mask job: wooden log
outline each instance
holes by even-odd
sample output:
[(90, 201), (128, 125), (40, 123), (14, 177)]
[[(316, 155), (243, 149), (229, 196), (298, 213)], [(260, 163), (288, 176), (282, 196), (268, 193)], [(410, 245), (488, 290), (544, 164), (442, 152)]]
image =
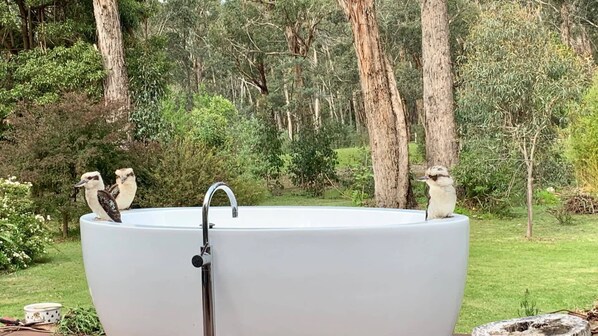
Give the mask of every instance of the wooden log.
[(591, 336), (591, 332), (589, 324), (586, 320), (575, 316), (563, 314), (548, 314), (489, 323), (475, 328), (471, 336)]

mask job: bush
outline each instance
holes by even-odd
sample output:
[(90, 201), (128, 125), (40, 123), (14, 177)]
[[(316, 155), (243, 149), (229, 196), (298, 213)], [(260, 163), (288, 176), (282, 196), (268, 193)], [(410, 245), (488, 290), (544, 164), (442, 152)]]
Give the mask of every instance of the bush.
[(238, 160), (239, 167), (244, 167), (245, 172), (257, 177), (264, 178), (268, 181), (274, 180), (278, 178), (283, 164), (281, 157), (282, 154), (281, 143), (277, 130), (275, 126), (257, 118), (243, 118), (233, 126), (233, 132), (234, 136), (232, 148), (229, 149)]
[(329, 121), (324, 127), (330, 135), (331, 139), (331, 144), (332, 148), (344, 148), (357, 146), (361, 146), (367, 143), (367, 138), (364, 139), (363, 135), (358, 132), (355, 126), (332, 121)]
[(331, 147), (331, 143), (332, 139), (325, 129), (321, 129), (318, 131), (311, 129), (304, 129), (298, 135), (290, 144), (290, 155), (291, 157), (288, 169), (291, 175), (291, 179), (294, 185), (298, 186), (313, 194), (318, 196), (322, 195), (329, 179), (332, 180), (336, 179), (335, 167), (337, 162), (337, 154)]
[(460, 156), (459, 164), (454, 168), (452, 173), (458, 186), (457, 190), (460, 195), (460, 199), (464, 199), (464, 204), (474, 210), (480, 210), (484, 212), (489, 212), (501, 215), (509, 215), (509, 209), (513, 202), (521, 194), (515, 194), (513, 190), (521, 190), (524, 172), (517, 164), (510, 155), (503, 155), (492, 145), (492, 141), (483, 142), (481, 141), (472, 146), (465, 147)]
[(575, 224), (575, 222), (571, 214), (565, 207), (566, 206), (561, 205), (561, 206), (554, 207), (548, 210), (549, 213), (553, 216), (554, 216), (557, 221), (558, 224), (564, 226), (569, 226)]
[(26, 268), (30, 265), (38, 258), (46, 253), (46, 246), (51, 242), (48, 231), (44, 225), (47, 219), (34, 213), (34, 206), (31, 197), (31, 183), (19, 183), (14, 176), (7, 179), (0, 178), (0, 270), (9, 270)]
[(349, 192), (353, 204), (359, 206), (367, 205), (369, 200), (373, 198), (375, 190), (373, 169), (371, 161), (371, 155), (368, 149), (361, 147), (356, 157), (357, 162), (349, 164), (341, 173), (342, 175), (341, 180)]
[(134, 108), (131, 112), (131, 120), (135, 125), (135, 135), (137, 139), (148, 140), (158, 140), (163, 131), (164, 125), (164, 121), (160, 112), (160, 102), (166, 95), (168, 91), (167, 87), (171, 77), (172, 63), (168, 56), (166, 45), (166, 39), (154, 36), (144, 40), (137, 41), (126, 50), (126, 61), (130, 87)]
[[(195, 206), (201, 204), (203, 195), (212, 183), (219, 181), (224, 181), (233, 189), (239, 204), (248, 205), (256, 204), (263, 200), (266, 194), (264, 183), (256, 178), (246, 175), (240, 175), (234, 174), (239, 170), (235, 165), (235, 160), (225, 153), (220, 153), (211, 147), (188, 138), (177, 138), (162, 145), (154, 144), (142, 150), (137, 149), (137, 154), (132, 160), (137, 162), (133, 167), (144, 167), (139, 170), (139, 185), (136, 203), (142, 207), (172, 207)], [(222, 194), (214, 198), (214, 204), (227, 204), (228, 202)]]
[(188, 112), (186, 106), (185, 97), (172, 96), (163, 102), (162, 111), (165, 121), (171, 130), (170, 137), (188, 137), (212, 147), (223, 148), (230, 144), (232, 134), (231, 129), (233, 122), (238, 120), (239, 114), (233, 103), (223, 97), (204, 93), (195, 95), (193, 99), (191, 107)]
[(125, 118), (115, 118), (117, 107), (105, 106), (103, 102), (93, 103), (83, 95), (67, 94), (58, 102), (45, 105), (34, 105), (20, 104), (18, 114), (11, 118), (11, 127), (6, 134), (6, 140), (0, 142), (0, 175), (14, 174), (21, 179), (29, 181), (33, 184), (32, 193), (36, 209), (46, 215), (51, 214), (61, 219), (63, 226), (63, 235), (67, 235), (69, 222), (87, 211), (83, 202), (74, 203), (69, 196), (72, 192), (74, 183), (78, 181), (81, 174), (87, 171), (99, 171), (107, 183), (124, 156), (123, 144), (126, 140), (126, 134), (123, 130)]
[(63, 93), (74, 91), (84, 92), (94, 97), (99, 97), (102, 92), (102, 81), (105, 75), (100, 54), (90, 43), (78, 42), (70, 47), (57, 47), (46, 51), (39, 48), (21, 52), (17, 55), (9, 57), (6, 61), (0, 59), (0, 64), (5, 62), (3, 67), (6, 71), (0, 71), (0, 117), (11, 112), (17, 102), (29, 101), (40, 104), (48, 103), (57, 101)]
[(98, 336), (105, 335), (105, 333), (94, 308), (92, 307), (87, 308), (83, 307), (78, 307), (71, 309), (64, 315), (59, 324), (59, 327), (57, 333), (61, 335), (79, 335)]
[(598, 176), (598, 73), (594, 79), (593, 85), (584, 97), (581, 109), (572, 111), (573, 120), (570, 129), (570, 134), (569, 151), (574, 167), (577, 178), (582, 185), (588, 190), (594, 192), (598, 191), (598, 181), (595, 176)]
[(553, 190), (548, 189), (546, 190), (538, 190), (535, 192), (535, 196), (534, 198), (537, 204), (542, 205), (556, 205), (560, 203), (560, 200)]

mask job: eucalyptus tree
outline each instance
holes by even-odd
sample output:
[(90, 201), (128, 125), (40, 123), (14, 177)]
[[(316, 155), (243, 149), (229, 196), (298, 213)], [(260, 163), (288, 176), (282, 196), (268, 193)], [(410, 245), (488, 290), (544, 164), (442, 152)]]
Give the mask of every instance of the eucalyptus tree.
[(598, 3), (594, 0), (534, 0), (534, 2), (543, 8), (542, 16), (556, 27), (560, 33), (561, 41), (582, 57), (596, 59), (598, 52)]
[(360, 78), (369, 134), (375, 182), (375, 196), (377, 205), (381, 207), (394, 207), (403, 208), (408, 207), (411, 193), (409, 176), (408, 139), (407, 123), (404, 104), (397, 88), (394, 72), (380, 39), (375, 3), (373, 0), (338, 0), (346, 15), (351, 25), (354, 39), (354, 47), (357, 55)]
[(124, 48), (117, 0), (93, 0), (94, 14), (95, 18), (99, 50), (102, 55), (103, 63), (106, 74), (104, 81), (104, 96), (107, 103), (116, 103), (124, 107), (119, 114), (127, 110), (130, 104), (129, 87), (129, 82), (126, 70)]
[(218, 18), (220, 10), (220, 2), (216, 0), (169, 0), (160, 2), (156, 15), (150, 17), (150, 34), (154, 36), (166, 36), (168, 43), (168, 51), (174, 64), (174, 80), (183, 91), (190, 93), (197, 93), (201, 86), (206, 84), (210, 81), (215, 82), (216, 75), (213, 71), (217, 71), (211, 62), (213, 57), (213, 47), (209, 40), (209, 35)]
[[(460, 70), (459, 104), (458, 114), (462, 122), (463, 139), (467, 140), (467, 149), (483, 146), (479, 150), (507, 154), (513, 157), (499, 157), (498, 160), (515, 160), (525, 167), (526, 200), (528, 217), (527, 226), (527, 238), (532, 237), (534, 179), (536, 178), (541, 154), (550, 153), (557, 141), (558, 129), (566, 124), (568, 107), (579, 98), (588, 80), (588, 74), (582, 62), (570, 50), (560, 43), (555, 32), (549, 29), (542, 20), (537, 7), (527, 7), (511, 3), (482, 13), (479, 21), (472, 29), (467, 41), (464, 62)], [(488, 143), (499, 143), (495, 150)], [(486, 171), (494, 168), (487, 162)]]
[(422, 29), (423, 87), (423, 105), (425, 117), (426, 157), (428, 165), (443, 165), (451, 168), (457, 162), (458, 152), (454, 111), (453, 84), (453, 75), (449, 39), (449, 24), (447, 0), (420, 0)]

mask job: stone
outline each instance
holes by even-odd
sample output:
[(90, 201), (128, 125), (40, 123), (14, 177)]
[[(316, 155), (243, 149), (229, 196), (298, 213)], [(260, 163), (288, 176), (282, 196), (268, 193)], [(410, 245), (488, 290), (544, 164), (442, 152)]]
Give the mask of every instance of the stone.
[(472, 336), (591, 336), (591, 331), (589, 323), (585, 320), (576, 316), (564, 314), (548, 314), (543, 315), (514, 319), (489, 323), (473, 329)]

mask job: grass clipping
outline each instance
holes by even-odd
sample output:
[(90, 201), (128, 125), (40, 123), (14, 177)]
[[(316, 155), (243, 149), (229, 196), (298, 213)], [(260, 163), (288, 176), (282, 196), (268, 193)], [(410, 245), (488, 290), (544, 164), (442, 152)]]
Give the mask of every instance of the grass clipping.
[(77, 307), (72, 309), (71, 309), (65, 314), (60, 322), (58, 329), (57, 334), (61, 335), (78, 336), (103, 336), (105, 333), (94, 308)]

